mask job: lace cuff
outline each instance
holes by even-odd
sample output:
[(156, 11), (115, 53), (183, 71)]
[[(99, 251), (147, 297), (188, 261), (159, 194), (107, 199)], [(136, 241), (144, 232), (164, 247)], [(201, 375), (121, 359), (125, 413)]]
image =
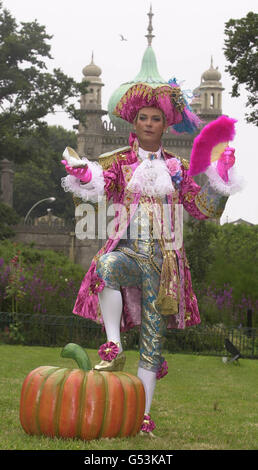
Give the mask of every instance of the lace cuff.
[(69, 175), (61, 179), (61, 185), (65, 192), (70, 192), (76, 197), (80, 198), (84, 202), (88, 201), (97, 202), (104, 194), (104, 185), (105, 185), (102, 167), (96, 162), (92, 162), (88, 161), (88, 166), (92, 173), (92, 180), (88, 183), (83, 183), (77, 178), (75, 176)]
[(237, 175), (234, 167), (230, 168), (228, 172), (229, 181), (225, 182), (219, 175), (216, 168), (217, 162), (213, 162), (207, 169), (205, 173), (208, 176), (211, 187), (218, 193), (225, 196), (229, 196), (234, 194), (239, 191), (243, 188), (244, 182), (242, 178)]
[(200, 190), (195, 197), (195, 204), (199, 211), (207, 217), (212, 218), (220, 218), (224, 210), (228, 197), (222, 194), (218, 193), (211, 185), (209, 180)]

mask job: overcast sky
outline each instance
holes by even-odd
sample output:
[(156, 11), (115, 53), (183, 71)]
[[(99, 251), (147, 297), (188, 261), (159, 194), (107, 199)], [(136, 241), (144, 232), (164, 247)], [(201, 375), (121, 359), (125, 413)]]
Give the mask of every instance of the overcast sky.
[[(51, 46), (52, 61), (48, 62), (49, 68), (60, 67), (64, 72), (77, 80), (81, 80), (83, 67), (90, 63), (92, 51), (94, 51), (94, 61), (102, 70), (101, 78), (104, 83), (102, 100), (105, 110), (110, 96), (122, 83), (134, 78), (140, 70), (142, 57), (147, 46), (147, 40), (148, 12), (152, 3), (154, 36), (152, 46), (156, 55), (159, 72), (166, 81), (175, 76), (179, 82), (184, 82), (181, 88), (194, 90), (200, 83), (202, 73), (209, 68), (212, 54), (214, 63), (214, 67), (218, 67), (222, 75), (222, 83), (225, 89), (222, 102), (223, 113), (238, 120), (236, 127), (237, 135), (232, 145), (236, 148), (237, 170), (245, 178), (246, 186), (241, 192), (229, 198), (221, 222), (231, 221), (242, 218), (253, 223), (258, 223), (258, 156), (257, 127), (246, 123), (244, 118), (246, 93), (243, 87), (240, 98), (232, 98), (230, 94), (232, 82), (225, 70), (226, 63), (223, 52), (225, 23), (231, 18), (243, 18), (250, 11), (258, 12), (257, 0), (247, 0), (240, 2), (229, 0), (210, 2), (206, 0), (183, 1), (161, 0), (29, 0), (3, 0), (3, 6), (11, 12), (18, 22), (37, 20), (40, 24), (45, 25), (48, 34), (53, 35)], [(71, 130), (74, 122), (68, 119), (61, 111), (48, 119), (50, 124), (61, 125)], [(128, 41), (120, 41), (120, 33), (126, 37)]]

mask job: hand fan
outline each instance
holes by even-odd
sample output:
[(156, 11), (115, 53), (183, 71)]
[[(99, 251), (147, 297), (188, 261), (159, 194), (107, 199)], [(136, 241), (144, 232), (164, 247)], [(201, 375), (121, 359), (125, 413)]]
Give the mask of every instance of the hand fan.
[(237, 120), (225, 116), (221, 116), (205, 126), (200, 133), (194, 140), (193, 146), (190, 158), (190, 164), (188, 174), (192, 176), (202, 173), (209, 167), (211, 163), (220, 159), (222, 154), (229, 145), (229, 141), (234, 139), (235, 133), (235, 124)]

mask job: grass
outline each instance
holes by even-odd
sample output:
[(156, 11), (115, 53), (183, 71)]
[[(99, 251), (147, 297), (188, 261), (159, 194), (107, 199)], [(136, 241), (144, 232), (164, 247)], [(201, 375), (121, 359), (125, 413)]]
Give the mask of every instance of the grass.
[[(85, 442), (78, 439), (49, 438), (44, 436), (29, 436), (23, 430), (19, 421), (19, 404), (21, 387), (24, 379), (29, 372), (40, 365), (54, 365), (74, 368), (76, 364), (70, 359), (64, 359), (60, 357), (61, 348), (35, 347), (0, 345), (0, 450), (146, 450), (258, 450), (258, 361), (245, 359), (240, 360), (240, 367), (233, 364), (223, 364), (221, 358), (192, 355), (166, 354), (170, 373), (160, 381), (158, 381), (152, 405), (152, 415), (157, 427), (155, 431), (156, 439), (138, 436), (131, 438), (104, 439)], [(125, 371), (137, 375), (138, 353), (134, 351), (127, 351), (127, 361)], [(98, 362), (97, 350), (87, 350), (93, 364)]]

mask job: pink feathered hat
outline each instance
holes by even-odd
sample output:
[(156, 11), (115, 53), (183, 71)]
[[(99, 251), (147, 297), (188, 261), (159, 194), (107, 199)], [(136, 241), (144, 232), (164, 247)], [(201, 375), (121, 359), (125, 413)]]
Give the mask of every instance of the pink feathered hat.
[(191, 110), (185, 99), (181, 90), (174, 80), (172, 80), (167, 84), (163, 84), (156, 86), (141, 82), (137, 83), (128, 89), (118, 102), (113, 113), (113, 114), (132, 124), (139, 110), (145, 107), (152, 107), (160, 109), (164, 113), (168, 126), (176, 126), (171, 128), (172, 132), (194, 132), (200, 126), (200, 120)]

